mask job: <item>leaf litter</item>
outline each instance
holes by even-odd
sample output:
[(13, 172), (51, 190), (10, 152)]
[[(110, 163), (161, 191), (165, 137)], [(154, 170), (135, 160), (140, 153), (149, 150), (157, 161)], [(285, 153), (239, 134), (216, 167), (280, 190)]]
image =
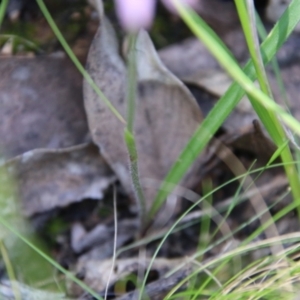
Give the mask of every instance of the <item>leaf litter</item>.
[[(23, 215), (32, 219), (39, 214), (48, 214), (47, 220), (53, 218), (52, 210), (63, 210), (72, 214), (71, 206), (89, 199), (106, 201), (110, 196), (110, 185), (119, 179), (118, 230), (117, 250), (135, 241), (138, 232), (137, 211), (129, 173), (127, 152), (123, 139), (124, 126), (109, 112), (87, 83), (84, 83), (84, 105), (82, 94), (81, 78), (66, 59), (47, 56), (31, 57), (0, 57), (1, 80), (0, 109), (0, 145), (5, 157), (1, 166), (14, 175), (18, 189)], [(140, 32), (137, 43), (138, 87), (135, 126), (141, 179), (152, 179), (158, 183), (162, 180), (194, 131), (231, 82), (200, 42), (192, 38), (161, 50), (157, 53), (147, 33)], [(120, 288), (120, 280), (130, 275), (136, 276), (141, 268), (145, 270), (159, 242), (155, 234), (166, 232), (179, 214), (200, 198), (203, 193), (202, 180), (210, 176), (215, 187), (240, 174), (234, 173), (235, 156), (243, 164), (245, 170), (263, 166), (270, 159), (276, 148), (257, 121), (257, 116), (245, 98), (234, 110), (217, 135), (198, 159), (182, 182), (182, 192), (178, 194), (190, 200), (177, 205), (173, 216), (166, 226), (151, 233), (151, 242), (145, 242), (119, 254), (114, 266), (114, 274), (110, 283), (109, 292), (121, 299), (135, 299), (135, 292), (127, 288)], [(79, 277), (102, 294), (112, 265), (115, 225), (110, 212), (107, 216), (77, 218), (68, 225), (68, 230), (60, 233), (74, 259), (74, 270)], [(274, 214), (291, 202), (285, 177), (280, 166), (255, 177), (255, 188), (244, 185), (241, 194), (237, 199), (234, 195), (239, 187), (239, 183), (232, 183), (213, 194), (214, 205), (209, 214), (226, 209), (235, 201), (239, 201), (225, 222), (232, 231), (255, 216), (250, 199), (259, 193)], [(87, 69), (103, 92), (125, 117), (126, 111), (125, 97), (127, 85), (127, 75), (124, 60), (119, 53), (118, 41), (108, 20), (102, 15), (99, 27), (87, 58)], [(192, 224), (183, 230), (172, 233), (162, 248), (152, 268), (155, 280), (147, 286), (146, 290), (152, 299), (160, 299), (193, 270), (189, 265), (169, 277), (165, 277), (167, 265), (168, 272), (185, 261), (182, 257), (192, 255), (197, 249), (199, 241), (199, 219), (205, 215), (205, 208), (200, 208), (187, 215), (181, 224)], [(242, 64), (246, 61), (248, 54), (232, 3), (221, 3), (215, 0), (197, 10), (214, 28), (233, 52), (237, 60)], [(300, 110), (297, 102), (298, 88), (297, 46), (299, 37), (295, 32), (277, 56), (293, 115), (298, 116)], [(299, 222), (292, 212), (276, 223), (280, 234), (299, 230)], [(259, 221), (255, 221), (234, 237), (233, 248), (259, 226)], [(267, 68), (275, 98), (282, 102), (282, 96), (271, 68)], [(204, 258), (209, 259), (228, 250), (225, 242), (207, 252)], [(158, 185), (145, 188), (147, 203), (150, 208)], [(222, 18), (212, 10), (213, 5), (221, 5), (231, 18)], [(68, 293), (83, 299), (90, 299), (88, 295), (82, 296), (83, 291), (72, 285)], [(140, 247), (146, 249), (145, 258), (141, 260), (137, 257)], [(252, 256), (260, 256), (264, 254), (258, 250)], [(220, 232), (210, 243), (223, 236)], [(0, 288), (8, 285), (2, 280)], [(192, 188), (194, 192), (183, 188)]]

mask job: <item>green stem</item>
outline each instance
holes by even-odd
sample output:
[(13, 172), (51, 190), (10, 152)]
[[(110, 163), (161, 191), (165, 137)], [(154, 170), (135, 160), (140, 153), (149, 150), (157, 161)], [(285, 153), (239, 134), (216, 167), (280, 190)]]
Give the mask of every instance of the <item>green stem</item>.
[(127, 88), (127, 128), (130, 133), (133, 133), (134, 120), (135, 116), (135, 102), (137, 86), (137, 70), (136, 61), (135, 48), (137, 36), (136, 34), (130, 34), (129, 37), (129, 44), (128, 65), (128, 74), (129, 82)]
[(127, 128), (125, 128), (124, 135), (124, 139), (128, 150), (130, 163), (130, 169), (132, 182), (138, 203), (140, 207), (140, 213), (139, 211), (141, 223), (143, 228), (144, 227), (146, 220), (146, 204), (144, 194), (139, 180), (138, 163), (138, 154), (136, 148), (135, 140), (133, 134), (129, 132)]
[(137, 34), (130, 34), (129, 37), (128, 69), (128, 76), (127, 99), (127, 126), (124, 132), (124, 139), (128, 150), (130, 163), (130, 169), (132, 182), (133, 186), (140, 210), (140, 218), (142, 227), (144, 227), (146, 220), (146, 206), (145, 199), (142, 187), (140, 183), (139, 177), (138, 164), (138, 154), (135, 141), (134, 134), (134, 127), (135, 111), (136, 103), (137, 81), (136, 51), (135, 46), (136, 46)]

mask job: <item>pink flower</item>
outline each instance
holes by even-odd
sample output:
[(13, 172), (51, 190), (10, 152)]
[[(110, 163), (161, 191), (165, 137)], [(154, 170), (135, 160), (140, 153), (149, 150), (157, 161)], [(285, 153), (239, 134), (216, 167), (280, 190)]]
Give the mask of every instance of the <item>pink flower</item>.
[(154, 17), (156, 0), (115, 0), (116, 9), (117, 15), (121, 24), (124, 29), (130, 32), (136, 32), (141, 28), (148, 29), (152, 24), (153, 19)]
[[(118, 17), (122, 27), (127, 31), (131, 32), (135, 32), (142, 28), (147, 29), (151, 27), (155, 12), (156, 0), (115, 0), (116, 10)], [(167, 9), (171, 11), (172, 13), (177, 14), (176, 9), (173, 3), (173, 0), (161, 0)], [(199, 1), (199, 0), (178, 0), (195, 9)]]

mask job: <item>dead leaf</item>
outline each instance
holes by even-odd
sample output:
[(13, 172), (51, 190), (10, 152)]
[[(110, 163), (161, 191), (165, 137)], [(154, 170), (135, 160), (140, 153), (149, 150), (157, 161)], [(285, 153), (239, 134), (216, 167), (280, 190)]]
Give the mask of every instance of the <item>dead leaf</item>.
[[(193, 84), (200, 87), (218, 97), (220, 97), (225, 92), (232, 82), (231, 78), (220, 66), (216, 60), (207, 49), (205, 45), (198, 38), (189, 38), (180, 43), (168, 46), (159, 51), (159, 55), (162, 61), (170, 71), (176, 75), (179, 79), (188, 84)], [(237, 23), (233, 28), (228, 29), (227, 31), (220, 35), (220, 37), (238, 61), (245, 61), (249, 57), (246, 43), (244, 37), (243, 32)]]
[[(146, 285), (144, 294), (152, 300), (160, 300), (165, 298), (172, 289), (177, 287), (177, 293), (185, 289), (186, 289), (188, 283), (181, 284), (179, 288), (178, 285), (192, 273), (193, 269), (190, 267), (185, 267), (174, 273), (168, 277), (157, 280)], [(120, 297), (116, 298), (116, 300), (135, 300), (139, 299), (140, 291), (139, 290), (130, 292)]]
[[(152, 258), (146, 258), (142, 259), (136, 258), (129, 258), (127, 259), (119, 259), (114, 262), (111, 258), (103, 261), (96, 260), (92, 260), (80, 262), (76, 265), (75, 272), (83, 277), (84, 282), (90, 287), (99, 293), (104, 292), (107, 282), (109, 278), (108, 276), (113, 265), (113, 271), (110, 280), (109, 284), (112, 288), (118, 281), (120, 281), (130, 274), (137, 274), (141, 270), (145, 272)], [(151, 271), (156, 273), (156, 279), (163, 277), (167, 272), (185, 261), (185, 258), (171, 259), (157, 258), (152, 264)], [(73, 286), (75, 292), (75, 288), (78, 296), (79, 291)]]
[[(202, 120), (202, 115), (195, 100), (189, 91), (161, 62), (148, 35), (144, 32), (140, 32), (138, 36), (137, 45), (138, 88), (134, 131), (139, 155), (139, 173), (141, 181), (151, 178), (159, 180), (163, 179), (189, 139)], [(90, 130), (94, 141), (100, 148), (105, 158), (117, 175), (129, 194), (134, 195), (128, 165), (129, 161), (126, 147), (123, 138), (124, 126), (107, 108), (95, 93), (86, 81), (84, 87), (84, 97)], [(87, 69), (90, 74), (102, 91), (122, 115), (126, 116), (126, 107), (125, 98), (127, 85), (125, 64), (120, 57), (116, 39), (111, 27), (106, 19), (102, 18), (100, 26), (91, 47), (88, 58)], [(148, 187), (145, 191), (147, 205), (150, 206), (156, 191)], [(202, 174), (196, 176), (196, 169), (203, 157), (203, 155), (189, 173), (196, 180)]]
[(182, 77), (182, 80), (187, 84), (193, 84), (201, 87), (212, 94), (213, 95), (219, 97), (225, 93), (230, 85), (231, 85), (232, 81), (228, 75), (218, 70), (209, 69), (204, 72), (199, 72), (195, 74), (192, 75), (194, 76), (188, 76)]
[[(215, 94), (215, 89), (208, 88), (215, 81), (210, 77), (214, 72), (219, 78), (226, 77), (225, 72), (222, 72), (218, 64), (205, 47), (198, 39), (190, 38), (181, 43), (169, 46), (159, 51), (159, 55), (164, 65), (179, 78), (186, 83), (198, 85)], [(225, 88), (221, 88), (222, 92)], [(206, 82), (201, 82), (206, 79)], [(218, 88), (220, 86), (214, 85)]]
[[(76, 223), (72, 225), (71, 236), (71, 244), (72, 248), (75, 253), (80, 253), (89, 249), (93, 249), (91, 251), (81, 255), (79, 259), (81, 262), (93, 259), (103, 260), (113, 255), (113, 249), (115, 245), (114, 239), (112, 238), (115, 230), (114, 226), (110, 225), (103, 224), (99, 224), (92, 229), (88, 233), (85, 229), (80, 223)], [(118, 229), (117, 248), (121, 246), (126, 242), (133, 239), (138, 230), (138, 221), (136, 218), (132, 220), (122, 220), (118, 221)]]
[(252, 125), (245, 128), (241, 128), (241, 131), (237, 134), (236, 138), (232, 138), (229, 142), (234, 149), (242, 150), (249, 153), (255, 154), (261, 163), (266, 164), (274, 153), (276, 151), (277, 147), (271, 139), (267, 136), (265, 134), (258, 120), (254, 120)]
[(57, 300), (61, 299), (68, 300), (68, 299), (65, 294), (61, 293), (56, 293), (51, 291), (47, 291), (39, 289), (33, 288), (25, 284), (15, 281), (10, 281), (5, 279), (0, 281), (0, 293), (1, 299), (13, 300), (16, 299), (16, 294), (20, 296), (22, 300), (53, 300), (53, 299)]
[(10, 58), (0, 58), (0, 71), (1, 75), (0, 86), (0, 104), (1, 108), (0, 113), (0, 150), (4, 152), (6, 157), (10, 158), (36, 148), (61, 148), (71, 146), (85, 142), (87, 138), (88, 129), (82, 101), (82, 88), (81, 77), (75, 67), (67, 60), (62, 58), (46, 57), (25, 58), (19, 57), (12, 57)]
[[(219, 98), (225, 93), (232, 83), (232, 79), (220, 66), (216, 60), (207, 49), (203, 43), (196, 38), (189, 38), (180, 43), (168, 46), (159, 51), (159, 55), (165, 65), (181, 80), (190, 87), (202, 110), (203, 104), (211, 109)], [(229, 2), (211, 1), (200, 1), (198, 12), (206, 21), (210, 21), (205, 15), (212, 15), (215, 19), (211, 25), (215, 25), (216, 32), (221, 39), (229, 49), (238, 62), (243, 63), (247, 61), (249, 54), (243, 33), (239, 23), (234, 4)], [(249, 125), (257, 116), (245, 96), (233, 111), (231, 115), (225, 122), (224, 126), (229, 130), (234, 130)], [(218, 5), (221, 12), (225, 11), (225, 14), (215, 14), (216, 8), (213, 4)], [(227, 27), (226, 22), (232, 24)], [(205, 114), (209, 112), (204, 108)], [(205, 92), (211, 96), (204, 95)], [(222, 19), (226, 19), (226, 14), (228, 21)]]
[(239, 24), (239, 20), (234, 3), (231, 1), (209, 0), (202, 0), (197, 2), (195, 9), (204, 20), (218, 32), (218, 34), (226, 33)]
[(101, 156), (97, 147), (91, 144), (85, 144), (60, 150), (40, 149), (32, 150), (21, 155), (9, 161), (4, 166), (12, 172), (17, 181), (19, 189), (19, 194), (22, 201), (23, 213), (27, 216), (32, 216), (55, 208), (67, 206), (71, 203), (79, 201), (85, 198), (96, 199), (101, 199), (103, 196), (103, 191), (116, 179), (111, 170)]

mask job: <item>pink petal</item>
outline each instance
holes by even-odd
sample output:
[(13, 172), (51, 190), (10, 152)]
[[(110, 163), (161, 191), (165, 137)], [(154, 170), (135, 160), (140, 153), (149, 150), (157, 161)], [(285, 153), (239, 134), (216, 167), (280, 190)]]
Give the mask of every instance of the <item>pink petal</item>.
[[(178, 14), (177, 11), (177, 10), (173, 3), (173, 0), (162, 0), (162, 2), (165, 6), (171, 13)], [(179, 0), (184, 4), (185, 4), (190, 7), (196, 9), (198, 5), (199, 1), (200, 0)]]
[(115, 0), (116, 12), (122, 27), (126, 30), (130, 32), (135, 32), (142, 28), (146, 29), (150, 27), (152, 23), (154, 17), (156, 0)]

